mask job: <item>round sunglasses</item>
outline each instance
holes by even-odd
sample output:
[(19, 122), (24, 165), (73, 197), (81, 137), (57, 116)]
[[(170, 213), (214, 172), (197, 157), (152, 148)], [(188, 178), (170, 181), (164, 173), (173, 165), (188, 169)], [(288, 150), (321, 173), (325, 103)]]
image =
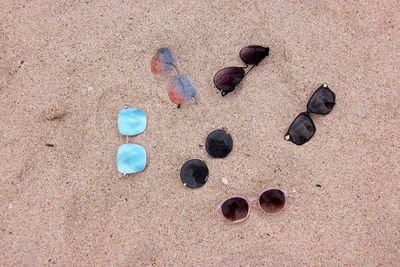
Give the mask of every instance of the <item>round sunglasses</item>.
[[(181, 168), (180, 175), (181, 180), (184, 186), (193, 189), (199, 188), (205, 185), (208, 179), (209, 171), (207, 165), (204, 161), (197, 159), (191, 159), (184, 163)], [(214, 158), (223, 158), (227, 156), (231, 151), (233, 147), (233, 139), (229, 133), (222, 129), (217, 129), (209, 134), (206, 140), (206, 150), (209, 155)]]
[[(256, 66), (266, 57), (269, 55), (269, 48), (256, 45), (253, 45), (242, 48), (239, 54), (241, 59), (246, 65), (245, 67), (227, 67), (220, 70), (216, 73), (213, 80), (216, 88), (221, 91), (221, 95), (224, 96), (229, 93), (235, 90), (236, 87), (249, 72)], [(250, 69), (246, 72), (245, 70), (250, 66), (248, 65), (252, 65)]]
[(336, 96), (334, 92), (329, 89), (327, 83), (323, 83), (314, 93), (309, 100), (307, 104), (307, 111), (299, 114), (291, 124), (284, 138), (285, 140), (290, 141), (297, 145), (302, 145), (309, 141), (313, 136), (316, 130), (314, 123), (311, 118), (310, 113), (325, 115), (330, 113), (336, 103)]
[(257, 202), (262, 211), (269, 214), (273, 214), (281, 211), (285, 208), (286, 204), (286, 195), (283, 190), (277, 189), (269, 189), (264, 191), (255, 198), (248, 198), (240, 196), (231, 197), (225, 200), (218, 205), (218, 209), (223, 221), (233, 223), (238, 223), (242, 222), (247, 219), (250, 213), (250, 204), (256, 202)]

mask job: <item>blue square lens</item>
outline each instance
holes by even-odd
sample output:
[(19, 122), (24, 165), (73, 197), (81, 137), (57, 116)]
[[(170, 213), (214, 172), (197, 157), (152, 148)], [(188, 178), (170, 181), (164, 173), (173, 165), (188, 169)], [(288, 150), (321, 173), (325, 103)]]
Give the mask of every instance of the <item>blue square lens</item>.
[(146, 153), (145, 149), (141, 146), (136, 144), (123, 144), (118, 148), (117, 157), (117, 166), (118, 170), (122, 173), (126, 173), (126, 174), (139, 172), (143, 170), (146, 166)]
[(118, 124), (119, 132), (124, 135), (136, 135), (141, 133), (145, 130), (147, 122), (146, 115), (144, 111), (137, 109), (127, 108), (120, 110), (120, 111), (118, 115)]

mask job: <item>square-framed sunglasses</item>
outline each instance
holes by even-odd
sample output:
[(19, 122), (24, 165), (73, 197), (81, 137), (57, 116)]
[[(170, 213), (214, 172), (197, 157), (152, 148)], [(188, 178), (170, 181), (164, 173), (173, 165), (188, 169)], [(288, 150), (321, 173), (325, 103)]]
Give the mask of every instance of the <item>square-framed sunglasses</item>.
[(324, 83), (316, 90), (309, 100), (307, 104), (307, 111), (300, 113), (291, 124), (284, 138), (285, 140), (290, 141), (297, 145), (302, 145), (308, 142), (313, 136), (316, 130), (313, 120), (311, 118), (311, 113), (322, 115), (326, 115), (330, 113), (336, 103), (336, 96), (334, 92), (328, 87), (327, 83)]

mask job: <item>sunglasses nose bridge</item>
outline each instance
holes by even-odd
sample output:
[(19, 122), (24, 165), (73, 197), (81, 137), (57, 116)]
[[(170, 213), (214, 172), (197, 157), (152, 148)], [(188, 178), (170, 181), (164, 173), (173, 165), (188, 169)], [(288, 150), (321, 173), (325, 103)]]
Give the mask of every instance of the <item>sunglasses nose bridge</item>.
[(257, 202), (258, 198), (259, 197), (253, 197), (248, 199), (249, 204), (251, 204)]

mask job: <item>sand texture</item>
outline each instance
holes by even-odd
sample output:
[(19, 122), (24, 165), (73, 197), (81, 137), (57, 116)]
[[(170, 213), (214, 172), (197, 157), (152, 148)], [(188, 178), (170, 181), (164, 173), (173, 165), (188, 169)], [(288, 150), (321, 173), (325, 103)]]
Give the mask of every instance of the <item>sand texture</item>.
[[(400, 5), (398, 1), (168, 1), (24, 1), (4, 0), (0, 5), (0, 266), (83, 266), (173, 265), (178, 266), (289, 266), (310, 265), (395, 266), (400, 262), (400, 167), (400, 113)], [(117, 113), (125, 105), (142, 109), (147, 113), (148, 125), (146, 131), (129, 142), (145, 146), (148, 156), (148, 165), (145, 171), (123, 178), (116, 168), (116, 150), (126, 140), (117, 130)], [(215, 208), (225, 198), (236, 195), (254, 196), (266, 187), (278, 187), (288, 191), (290, 204), (284, 212), (273, 216), (265, 215), (254, 205), (247, 221), (238, 225), (222, 225)], [(317, 131), (313, 139), (302, 147), (283, 140), (284, 134), (296, 115), (305, 110), (308, 99), (324, 81), (337, 95), (337, 104), (328, 116), (313, 116)], [(161, 77), (150, 72), (150, 61), (157, 48), (168, 46), (174, 52), (180, 72), (187, 75), (198, 89), (198, 97), (193, 105), (179, 109), (169, 100), (166, 87), (173, 74)], [(243, 65), (239, 57), (240, 48), (253, 44), (270, 47), (270, 56), (252, 71), (234, 92), (222, 98), (213, 85), (213, 75), (222, 67)], [(192, 190), (183, 187), (178, 174), (182, 164), (192, 158), (204, 159), (210, 171), (209, 181), (202, 189)], [(222, 127), (227, 128), (234, 140), (233, 152), (225, 159), (212, 159), (202, 146), (209, 132)]]

